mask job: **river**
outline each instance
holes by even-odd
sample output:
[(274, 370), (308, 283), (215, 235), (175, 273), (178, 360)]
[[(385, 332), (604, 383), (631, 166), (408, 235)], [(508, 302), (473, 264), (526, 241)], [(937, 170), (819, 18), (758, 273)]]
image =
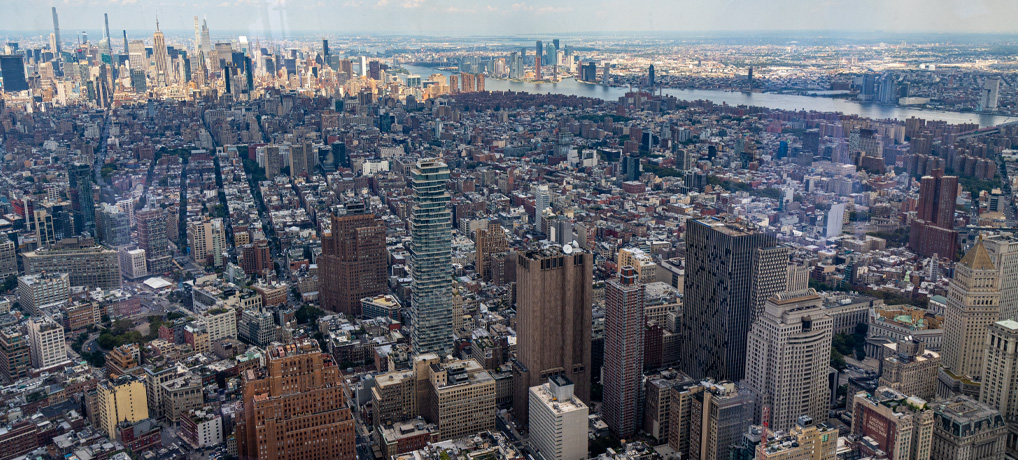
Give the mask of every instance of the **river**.
[[(748, 93), (714, 90), (679, 89), (664, 89), (662, 93), (684, 100), (708, 100), (718, 104), (757, 106), (788, 111), (803, 110), (825, 112), (836, 112), (876, 119), (892, 119), (904, 120), (910, 117), (944, 121), (951, 123), (977, 123), (982, 127), (998, 125), (1008, 121), (1014, 121), (1013, 117), (971, 113), (914, 109), (834, 98), (770, 93)], [(485, 89), (491, 91), (510, 91), (581, 96), (615, 101), (630, 89), (619, 87), (609, 87), (598, 84), (581, 83), (569, 77), (557, 83), (534, 83), (486, 78)], [(432, 74), (439, 73), (449, 76), (455, 73), (422, 66), (403, 65), (404, 69), (425, 79)]]

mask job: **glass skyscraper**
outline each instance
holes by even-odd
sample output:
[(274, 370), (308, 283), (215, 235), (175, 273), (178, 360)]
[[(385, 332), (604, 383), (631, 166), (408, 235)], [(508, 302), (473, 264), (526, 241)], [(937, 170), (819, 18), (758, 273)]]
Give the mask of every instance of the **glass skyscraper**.
[(96, 237), (95, 218), (95, 203), (93, 195), (93, 174), (91, 165), (80, 163), (75, 163), (68, 168), (69, 190), (71, 196), (72, 208), (75, 218), (75, 228), (81, 233), (87, 233), (91, 236)]
[(415, 354), (434, 352), (443, 355), (451, 353), (453, 345), (452, 340), (453, 326), (451, 296), (452, 261), (451, 257), (452, 217), (449, 207), (450, 197), (445, 187), (450, 177), (448, 166), (437, 160), (420, 160), (412, 170), (412, 184), (414, 192), (414, 202), (411, 214), (411, 232), (412, 240), (410, 245), (412, 284), (412, 349)]

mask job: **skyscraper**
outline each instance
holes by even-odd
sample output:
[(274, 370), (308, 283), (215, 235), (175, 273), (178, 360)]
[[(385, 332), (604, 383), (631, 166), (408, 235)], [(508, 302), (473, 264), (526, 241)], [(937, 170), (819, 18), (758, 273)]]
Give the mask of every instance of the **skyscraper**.
[(1008, 319), (993, 323), (989, 326), (985, 344), (985, 360), (982, 375), (982, 385), (978, 401), (999, 411), (1007, 422), (1008, 439), (1007, 454), (1012, 457), (1018, 456), (1018, 446), (1013, 441), (1018, 440), (1018, 322)]
[(322, 39), (323, 55), (323, 56), (328, 57), (329, 55), (329, 44), (328, 39)]
[(652, 92), (656, 82), (655, 77), (655, 69), (654, 65), (650, 65), (648, 68), (648, 86), (651, 88)]
[(52, 7), (52, 12), (53, 22), (55, 41), (55, 49), (53, 50), (55, 54), (54, 59), (58, 62), (60, 62), (62, 58), (62, 52), (61, 45), (60, 32), (57, 12), (55, 7)]
[(983, 110), (993, 110), (997, 109), (999, 100), (999, 90), (1002, 77), (994, 75), (995, 76), (990, 76), (985, 79), (981, 91), (980, 105)]
[(644, 310), (645, 287), (638, 281), (634, 267), (625, 266), (617, 278), (607, 282), (606, 293), (605, 338), (605, 354), (603, 372), (603, 383), (604, 391), (602, 413), (604, 421), (618, 438), (628, 438), (637, 430), (640, 424), (638, 413), (643, 366), (644, 331), (645, 327)]
[(517, 361), (512, 370), (516, 373), (513, 380), (514, 389), (513, 406), (514, 417), (526, 426), (528, 419), (528, 401), (527, 392), (531, 387), (543, 384), (549, 375), (563, 374), (575, 383), (575, 393), (581, 400), (589, 401), (591, 376), (591, 335), (593, 292), (593, 256), (587, 252), (583, 252), (568, 246), (553, 246), (521, 253), (517, 257)]
[(984, 245), (1000, 275), (1001, 285), (1000, 319), (1018, 319), (1018, 237), (1012, 234), (1006, 234), (988, 235), (983, 241)]
[(943, 369), (940, 374), (940, 383), (937, 394), (942, 398), (961, 393), (974, 397), (978, 395), (979, 385), (986, 350), (987, 328), (999, 319), (1000, 281), (997, 270), (980, 239), (955, 266), (955, 274), (949, 284), (945, 315), (942, 354)]
[(239, 459), (246, 460), (300, 459), (304, 460), (351, 459), (356, 457), (354, 420), (343, 392), (343, 379), (338, 365), (330, 354), (321, 352), (317, 341), (309, 339), (283, 345), (275, 344), (267, 347), (267, 362), (265, 370), (249, 370), (243, 376), (243, 412), (237, 419), (236, 436)]
[(26, 79), (23, 58), (23, 56), (14, 54), (16, 55), (0, 55), (0, 75), (3, 79), (3, 84), (2, 89), (8, 93), (29, 90), (29, 87)]
[(72, 209), (74, 213), (75, 227), (81, 233), (86, 233), (92, 236), (96, 236), (95, 219), (95, 204), (93, 192), (93, 171), (91, 165), (80, 163), (75, 163), (68, 167), (69, 192), (71, 199)]
[(412, 348), (415, 354), (434, 352), (445, 356), (452, 351), (452, 319), (451, 288), (452, 265), (451, 254), (452, 220), (449, 204), (451, 199), (445, 187), (449, 179), (449, 170), (447, 165), (438, 160), (427, 159), (419, 161), (411, 170), (414, 199), (411, 215), (411, 234), (410, 255), (412, 282), (412, 314), (411, 337)]
[[(688, 220), (685, 234), (686, 246), (686, 271), (684, 285), (684, 316), (681, 329), (684, 341), (680, 360), (684, 372), (696, 379), (707, 377), (726, 380), (742, 380), (745, 369), (746, 338), (750, 328), (752, 313), (753, 259), (757, 249), (776, 246), (776, 237), (741, 225), (716, 221)], [(787, 266), (780, 269), (787, 273)]]
[(535, 216), (534, 223), (536, 232), (544, 233), (544, 210), (548, 208), (550, 204), (550, 193), (547, 185), (540, 185), (535, 190)]
[(160, 208), (146, 208), (136, 213), (138, 247), (145, 250), (147, 269), (148, 274), (162, 274), (171, 271), (171, 258), (168, 247), (166, 211)]
[(508, 248), (506, 233), (502, 227), (498, 220), (493, 219), (488, 222), (487, 227), (477, 229), (475, 233), (475, 250), (476, 256), (475, 269), (481, 276), (483, 280), (488, 281), (492, 280), (492, 270), (491, 266), (492, 260), (491, 255), (507, 252)]
[(541, 69), (543, 53), (544, 53), (542, 40), (536, 41), (535, 56), (535, 73), (534, 78), (537, 80), (541, 80)]
[(762, 314), (752, 325), (747, 342), (745, 384), (754, 391), (757, 397), (757, 420), (762, 422), (763, 407), (770, 408), (770, 428), (776, 430), (791, 430), (800, 416), (806, 415), (815, 420), (826, 419), (830, 404), (830, 390), (828, 376), (833, 330), (833, 319), (823, 311), (821, 298), (813, 289), (781, 293), (770, 297)]
[(775, 247), (759, 248), (754, 252), (753, 258), (751, 294), (752, 313), (751, 322), (762, 316), (767, 301), (774, 295), (787, 290), (794, 290), (789, 287), (789, 248), (785, 246), (773, 246)]
[(170, 71), (169, 64), (169, 59), (164, 36), (159, 27), (158, 19), (156, 22), (157, 29), (153, 37), (153, 53), (155, 62), (156, 80), (158, 85), (166, 85), (174, 82), (174, 74)]
[(223, 253), (227, 248), (224, 223), (222, 218), (207, 218), (190, 221), (187, 226), (187, 234), (190, 253), (196, 264), (203, 265), (210, 263), (217, 268), (223, 266)]
[(909, 246), (917, 253), (928, 258), (935, 253), (953, 259), (958, 250), (958, 232), (954, 230), (954, 222), (956, 199), (958, 192), (958, 176), (944, 176), (942, 170), (935, 170), (932, 176), (925, 176), (921, 179), (917, 214), (915, 219), (911, 222), (910, 231)]
[(331, 215), (331, 231), (322, 233), (322, 253), (319, 257), (320, 291), (322, 309), (359, 317), (361, 313), (361, 298), (387, 293), (385, 224), (375, 214), (365, 213), (363, 203), (356, 206), (348, 206), (346, 215)]

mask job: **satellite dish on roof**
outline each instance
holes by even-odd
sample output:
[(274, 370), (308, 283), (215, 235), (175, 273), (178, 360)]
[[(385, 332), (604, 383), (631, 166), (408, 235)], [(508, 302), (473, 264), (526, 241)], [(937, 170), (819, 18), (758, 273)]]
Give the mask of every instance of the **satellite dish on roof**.
[(572, 246), (568, 244), (564, 244), (562, 248), (563, 253), (567, 255), (571, 254), (573, 250)]

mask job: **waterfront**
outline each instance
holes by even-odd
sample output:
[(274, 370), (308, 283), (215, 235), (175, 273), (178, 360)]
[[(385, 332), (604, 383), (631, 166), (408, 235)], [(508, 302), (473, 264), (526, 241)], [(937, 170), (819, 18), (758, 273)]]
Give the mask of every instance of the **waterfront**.
[[(748, 93), (713, 90), (679, 89), (663, 89), (662, 93), (684, 100), (708, 100), (718, 104), (757, 106), (783, 110), (800, 110), (841, 113), (877, 119), (893, 118), (903, 120), (913, 116), (929, 120), (939, 120), (951, 123), (978, 123), (981, 127), (992, 126), (1015, 120), (1011, 117), (973, 113), (925, 110), (860, 102), (837, 98), (768, 93)], [(533, 93), (570, 95), (597, 98), (605, 100), (616, 100), (628, 93), (629, 88), (609, 87), (598, 84), (581, 83), (569, 77), (556, 83), (540, 83), (504, 80), (489, 78), (485, 80), (485, 89), (491, 91), (524, 91)], [(425, 79), (430, 75), (436, 73), (452, 76), (456, 72), (442, 71), (430, 67), (403, 65), (404, 69)]]

